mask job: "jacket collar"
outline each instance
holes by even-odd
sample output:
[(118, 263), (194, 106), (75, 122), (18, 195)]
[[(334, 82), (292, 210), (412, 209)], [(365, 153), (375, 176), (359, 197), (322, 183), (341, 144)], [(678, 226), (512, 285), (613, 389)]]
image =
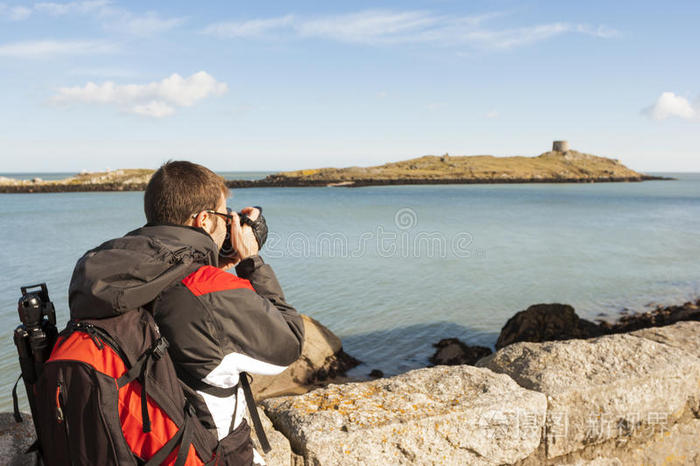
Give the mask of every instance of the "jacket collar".
[(204, 229), (192, 226), (173, 224), (154, 224), (148, 223), (140, 228), (130, 232), (125, 236), (140, 235), (151, 237), (155, 237), (167, 244), (175, 246), (189, 247), (205, 256), (207, 260), (208, 265), (218, 266), (218, 250), (212, 238)]

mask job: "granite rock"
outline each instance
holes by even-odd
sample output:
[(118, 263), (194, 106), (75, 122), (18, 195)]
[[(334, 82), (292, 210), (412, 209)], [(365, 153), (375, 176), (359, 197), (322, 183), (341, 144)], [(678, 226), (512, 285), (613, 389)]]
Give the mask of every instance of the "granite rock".
[(634, 335), (618, 334), (583, 340), (577, 339), (536, 344), (524, 342), (512, 344), (479, 361), (477, 365), (511, 376), (520, 386), (546, 394), (548, 402), (545, 441), (546, 457), (551, 458), (577, 451), (589, 445), (612, 439), (635, 435), (651, 426), (671, 425), (689, 408), (695, 412), (700, 388), (700, 360), (677, 348)]
[(306, 393), (329, 379), (333, 379), (344, 375), (345, 371), (357, 365), (359, 361), (345, 353), (342, 348), (341, 340), (327, 328), (312, 318), (302, 314), (305, 332), (305, 339), (301, 357), (279, 375), (271, 376), (255, 375), (251, 387), (257, 400), (275, 396)]
[(25, 452), (36, 439), (34, 428), (31, 415), (26, 413), (22, 413), (23, 422), (19, 423), (16, 422), (12, 413), (5, 412), (0, 414), (0, 458), (2, 458), (2, 463), (11, 466), (34, 466), (36, 459), (36, 453), (25, 454)]
[(678, 348), (699, 358), (700, 358), (700, 321), (683, 321), (674, 324), (660, 327), (653, 327), (635, 331), (629, 334), (645, 338)]
[(328, 386), (300, 396), (268, 399), (262, 403), (273, 424), (290, 440), (293, 450), (304, 457), (304, 464), (315, 465), (360, 464), (372, 465), (403, 464), (494, 464), (511, 463), (526, 457), (536, 449), (541, 440), (546, 408), (546, 396), (518, 386), (510, 377), (479, 368), (463, 365), (419, 369), (394, 377), (367, 382)]

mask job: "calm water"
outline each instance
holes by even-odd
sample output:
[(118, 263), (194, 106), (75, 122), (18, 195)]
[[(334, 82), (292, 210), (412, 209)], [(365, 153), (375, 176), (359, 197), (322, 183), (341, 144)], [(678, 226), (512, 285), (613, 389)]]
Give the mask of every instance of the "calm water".
[[(263, 254), (274, 267), (290, 301), (297, 309), (321, 321), (342, 338), (347, 351), (367, 363), (355, 370), (362, 375), (376, 367), (391, 375), (426, 364), (433, 343), (444, 337), (459, 337), (471, 344), (493, 345), (503, 324), (513, 313), (537, 302), (560, 302), (572, 304), (581, 316), (594, 320), (601, 312), (613, 317), (624, 307), (639, 311), (654, 303), (672, 305), (700, 295), (700, 174), (681, 174), (678, 180), (639, 183), (409, 186), (346, 188), (260, 188), (235, 191), (229, 206), (263, 205), (272, 232)], [(19, 371), (11, 334), (18, 321), (16, 307), (20, 286), (46, 281), (63, 326), (67, 319), (67, 288), (74, 262), (88, 249), (143, 224), (142, 193), (77, 193), (0, 195), (0, 275), (0, 369), (0, 410), (10, 409), (10, 388)]]

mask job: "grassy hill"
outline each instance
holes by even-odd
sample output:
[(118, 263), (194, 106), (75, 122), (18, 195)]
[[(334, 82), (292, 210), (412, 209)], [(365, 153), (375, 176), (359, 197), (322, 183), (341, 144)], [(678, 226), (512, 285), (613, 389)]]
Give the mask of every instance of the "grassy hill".
[(535, 157), (516, 156), (508, 157), (496, 157), (488, 155), (470, 156), (427, 156), (370, 167), (324, 168), (300, 170), (279, 173), (268, 177), (282, 183), (286, 180), (291, 183), (306, 181), (315, 184), (319, 182), (336, 183), (348, 182), (365, 183), (388, 181), (397, 181), (462, 180), (466, 182), (517, 182), (576, 181), (631, 181), (650, 178), (628, 168), (613, 159), (586, 154), (572, 150), (565, 152), (547, 152)]
[[(550, 151), (535, 157), (516, 156), (510, 157), (496, 157), (488, 155), (472, 156), (427, 156), (370, 167), (324, 168), (300, 170), (276, 173), (260, 180), (229, 180), (225, 183), (232, 188), (308, 186), (358, 186), (391, 184), (488, 183), (575, 182), (639, 181), (662, 178), (645, 175), (634, 171), (613, 159), (591, 155), (571, 150), (564, 152)], [(100, 191), (143, 191), (154, 171), (145, 169), (122, 169), (107, 172), (85, 173), (61, 180), (19, 180), (0, 177), (0, 192), (8, 193), (33, 192)]]

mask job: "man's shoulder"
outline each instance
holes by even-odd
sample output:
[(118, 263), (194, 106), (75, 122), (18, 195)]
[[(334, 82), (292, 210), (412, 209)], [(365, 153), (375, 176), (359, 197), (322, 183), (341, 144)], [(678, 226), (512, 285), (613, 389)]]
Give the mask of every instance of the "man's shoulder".
[(196, 296), (201, 296), (207, 294), (239, 289), (247, 289), (255, 291), (249, 280), (238, 277), (237, 276), (210, 265), (203, 265), (185, 277), (181, 282), (190, 292)]

